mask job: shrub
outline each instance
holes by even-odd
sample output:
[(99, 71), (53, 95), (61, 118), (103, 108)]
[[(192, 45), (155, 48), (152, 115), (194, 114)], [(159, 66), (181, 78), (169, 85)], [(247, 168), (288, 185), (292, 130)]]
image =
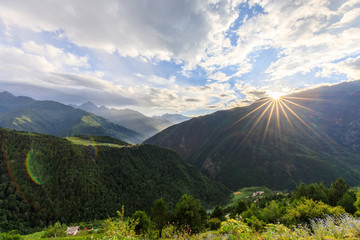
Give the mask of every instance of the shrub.
[(4, 233), (0, 233), (0, 240), (19, 240), (23, 239), (21, 235), (17, 234), (12, 235), (14, 234)]
[(220, 233), (227, 234), (228, 239), (247, 239), (251, 238), (252, 234), (252, 230), (251, 229), (247, 224), (243, 222), (239, 219), (235, 220), (236, 219), (230, 219), (226, 221), (221, 223)]
[(150, 224), (150, 219), (145, 212), (141, 211), (136, 211), (132, 216), (132, 218), (134, 222), (135, 226), (135, 230), (136, 234), (146, 234), (148, 231)]
[(187, 226), (191, 229), (189, 229), (192, 233), (196, 233), (200, 232), (205, 224), (206, 217), (206, 212), (202, 206), (199, 200), (185, 194), (184, 194), (178, 202), (175, 207), (174, 212), (174, 218), (179, 227)]
[(105, 221), (106, 225), (107, 225), (106, 230), (106, 235), (115, 239), (135, 239), (135, 233), (134, 228), (135, 230), (135, 225), (133, 221), (124, 219), (124, 205), (121, 212), (117, 211), (119, 218), (114, 219), (110, 218)]
[(212, 230), (216, 230), (220, 228), (221, 227), (221, 223), (220, 219), (216, 218), (211, 218), (211, 219), (207, 221), (207, 224), (211, 231)]
[(310, 219), (321, 218), (325, 218), (326, 214), (336, 216), (340, 214), (344, 214), (345, 210), (341, 207), (333, 207), (328, 205), (321, 202), (317, 202), (311, 199), (305, 199), (303, 198), (297, 201), (296, 201), (291, 205), (287, 208), (286, 214), (281, 219), (289, 225), (293, 224), (295, 225), (303, 223), (309, 223)]
[(66, 232), (67, 226), (63, 224), (63, 225), (59, 222), (57, 222), (53, 225), (55, 226), (49, 226), (45, 232), (42, 236), (42, 238), (60, 237), (64, 237), (66, 236)]
[(264, 227), (267, 224), (264, 221), (260, 220), (255, 216), (250, 216), (252, 217), (248, 218), (245, 219), (246, 223), (256, 231), (262, 231)]

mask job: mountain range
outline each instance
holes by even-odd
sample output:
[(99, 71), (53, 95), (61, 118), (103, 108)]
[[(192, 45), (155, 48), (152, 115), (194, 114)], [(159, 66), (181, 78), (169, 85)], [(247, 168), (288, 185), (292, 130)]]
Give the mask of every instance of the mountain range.
[(7, 92), (2, 92), (0, 95), (0, 127), (22, 131), (41, 133), (64, 137), (82, 134), (101, 135), (108, 135), (122, 140), (129, 143), (139, 143), (146, 139), (145, 136), (137, 132), (111, 122), (105, 118), (97, 116), (91, 113), (56, 102), (52, 101), (37, 101), (28, 97), (17, 97)]
[(179, 114), (167, 114), (160, 116), (148, 117), (137, 111), (128, 109), (120, 109), (108, 108), (104, 106), (99, 107), (91, 102), (87, 102), (79, 106), (73, 106), (75, 107), (105, 118), (117, 124), (142, 134), (146, 139), (165, 129), (170, 126), (191, 119), (188, 117), (186, 117)]
[(341, 177), (351, 184), (356, 185), (360, 184), (360, 105), (360, 81), (353, 81), (331, 86), (326, 86), (296, 93), (276, 99), (267, 98), (259, 100), (248, 107), (240, 107), (229, 110), (219, 111), (209, 115), (198, 117), (168, 128), (144, 142), (175, 150), (188, 162), (194, 165), (208, 176), (224, 184), (233, 190), (247, 186), (267, 186), (273, 189), (291, 189), (301, 183), (320, 182), (327, 184)]
[(177, 124), (191, 119), (190, 117), (184, 116), (180, 114), (171, 114), (165, 113), (167, 114), (164, 114), (160, 116), (155, 116), (157, 115), (152, 116), (152, 118), (161, 119), (167, 120), (168, 121), (174, 124)]

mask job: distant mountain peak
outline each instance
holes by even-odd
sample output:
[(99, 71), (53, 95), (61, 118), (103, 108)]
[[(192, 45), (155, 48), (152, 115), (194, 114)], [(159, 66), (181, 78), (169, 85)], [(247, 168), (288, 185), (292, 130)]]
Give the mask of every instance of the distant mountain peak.
[(98, 109), (98, 108), (95, 104), (90, 101), (86, 102), (82, 104), (79, 106), (77, 107), (81, 109), (82, 109), (86, 111), (90, 111), (90, 112)]
[(86, 102), (80, 105), (81, 106), (88, 106), (97, 107), (93, 102), (89, 101)]
[(179, 114), (171, 114), (167, 113), (165, 114), (164, 114), (160, 116), (153, 116), (153, 118), (166, 120), (174, 124), (177, 124), (188, 120), (192, 118)]
[(109, 109), (105, 106), (103, 105), (98, 108), (101, 110), (107, 110)]
[(0, 98), (1, 100), (6, 99), (15, 98), (15, 96), (9, 92), (7, 91), (2, 92), (0, 94)]

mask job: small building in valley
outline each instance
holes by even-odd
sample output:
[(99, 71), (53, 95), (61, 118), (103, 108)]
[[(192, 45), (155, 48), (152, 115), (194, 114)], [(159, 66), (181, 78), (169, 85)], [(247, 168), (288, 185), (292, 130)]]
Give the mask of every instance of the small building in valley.
[(75, 235), (79, 232), (79, 228), (81, 227), (78, 226), (74, 226), (76, 227), (68, 227), (66, 232), (68, 236), (69, 235)]

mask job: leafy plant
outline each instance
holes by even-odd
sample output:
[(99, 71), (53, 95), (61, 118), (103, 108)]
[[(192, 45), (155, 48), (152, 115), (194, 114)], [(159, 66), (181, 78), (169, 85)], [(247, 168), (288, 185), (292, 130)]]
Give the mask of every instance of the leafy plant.
[(136, 221), (129, 219), (131, 220), (125, 220), (124, 213), (124, 205), (121, 212), (117, 211), (118, 218), (110, 218), (105, 221), (107, 225), (106, 235), (112, 238), (117, 239), (137, 239), (135, 238), (136, 234), (135, 231)]
[(66, 236), (66, 232), (67, 226), (63, 224), (59, 223), (61, 222), (56, 222), (53, 226), (49, 226), (46, 230), (44, 234), (43, 233), (42, 238), (60, 237), (64, 237)]
[(221, 223), (221, 225), (220, 232), (227, 235), (228, 239), (234, 240), (237, 239), (249, 239), (252, 237), (253, 233), (250, 227), (240, 219), (230, 219), (226, 221)]
[(311, 219), (318, 218), (323, 218), (327, 215), (331, 215), (336, 216), (340, 214), (344, 214), (345, 210), (341, 207), (337, 206), (338, 207), (333, 207), (328, 205), (321, 202), (317, 202), (311, 199), (302, 198), (302, 199), (296, 201), (291, 205), (287, 208), (286, 213), (283, 217), (283, 221), (289, 225), (294, 224), (294, 225), (304, 223), (308, 223)]

